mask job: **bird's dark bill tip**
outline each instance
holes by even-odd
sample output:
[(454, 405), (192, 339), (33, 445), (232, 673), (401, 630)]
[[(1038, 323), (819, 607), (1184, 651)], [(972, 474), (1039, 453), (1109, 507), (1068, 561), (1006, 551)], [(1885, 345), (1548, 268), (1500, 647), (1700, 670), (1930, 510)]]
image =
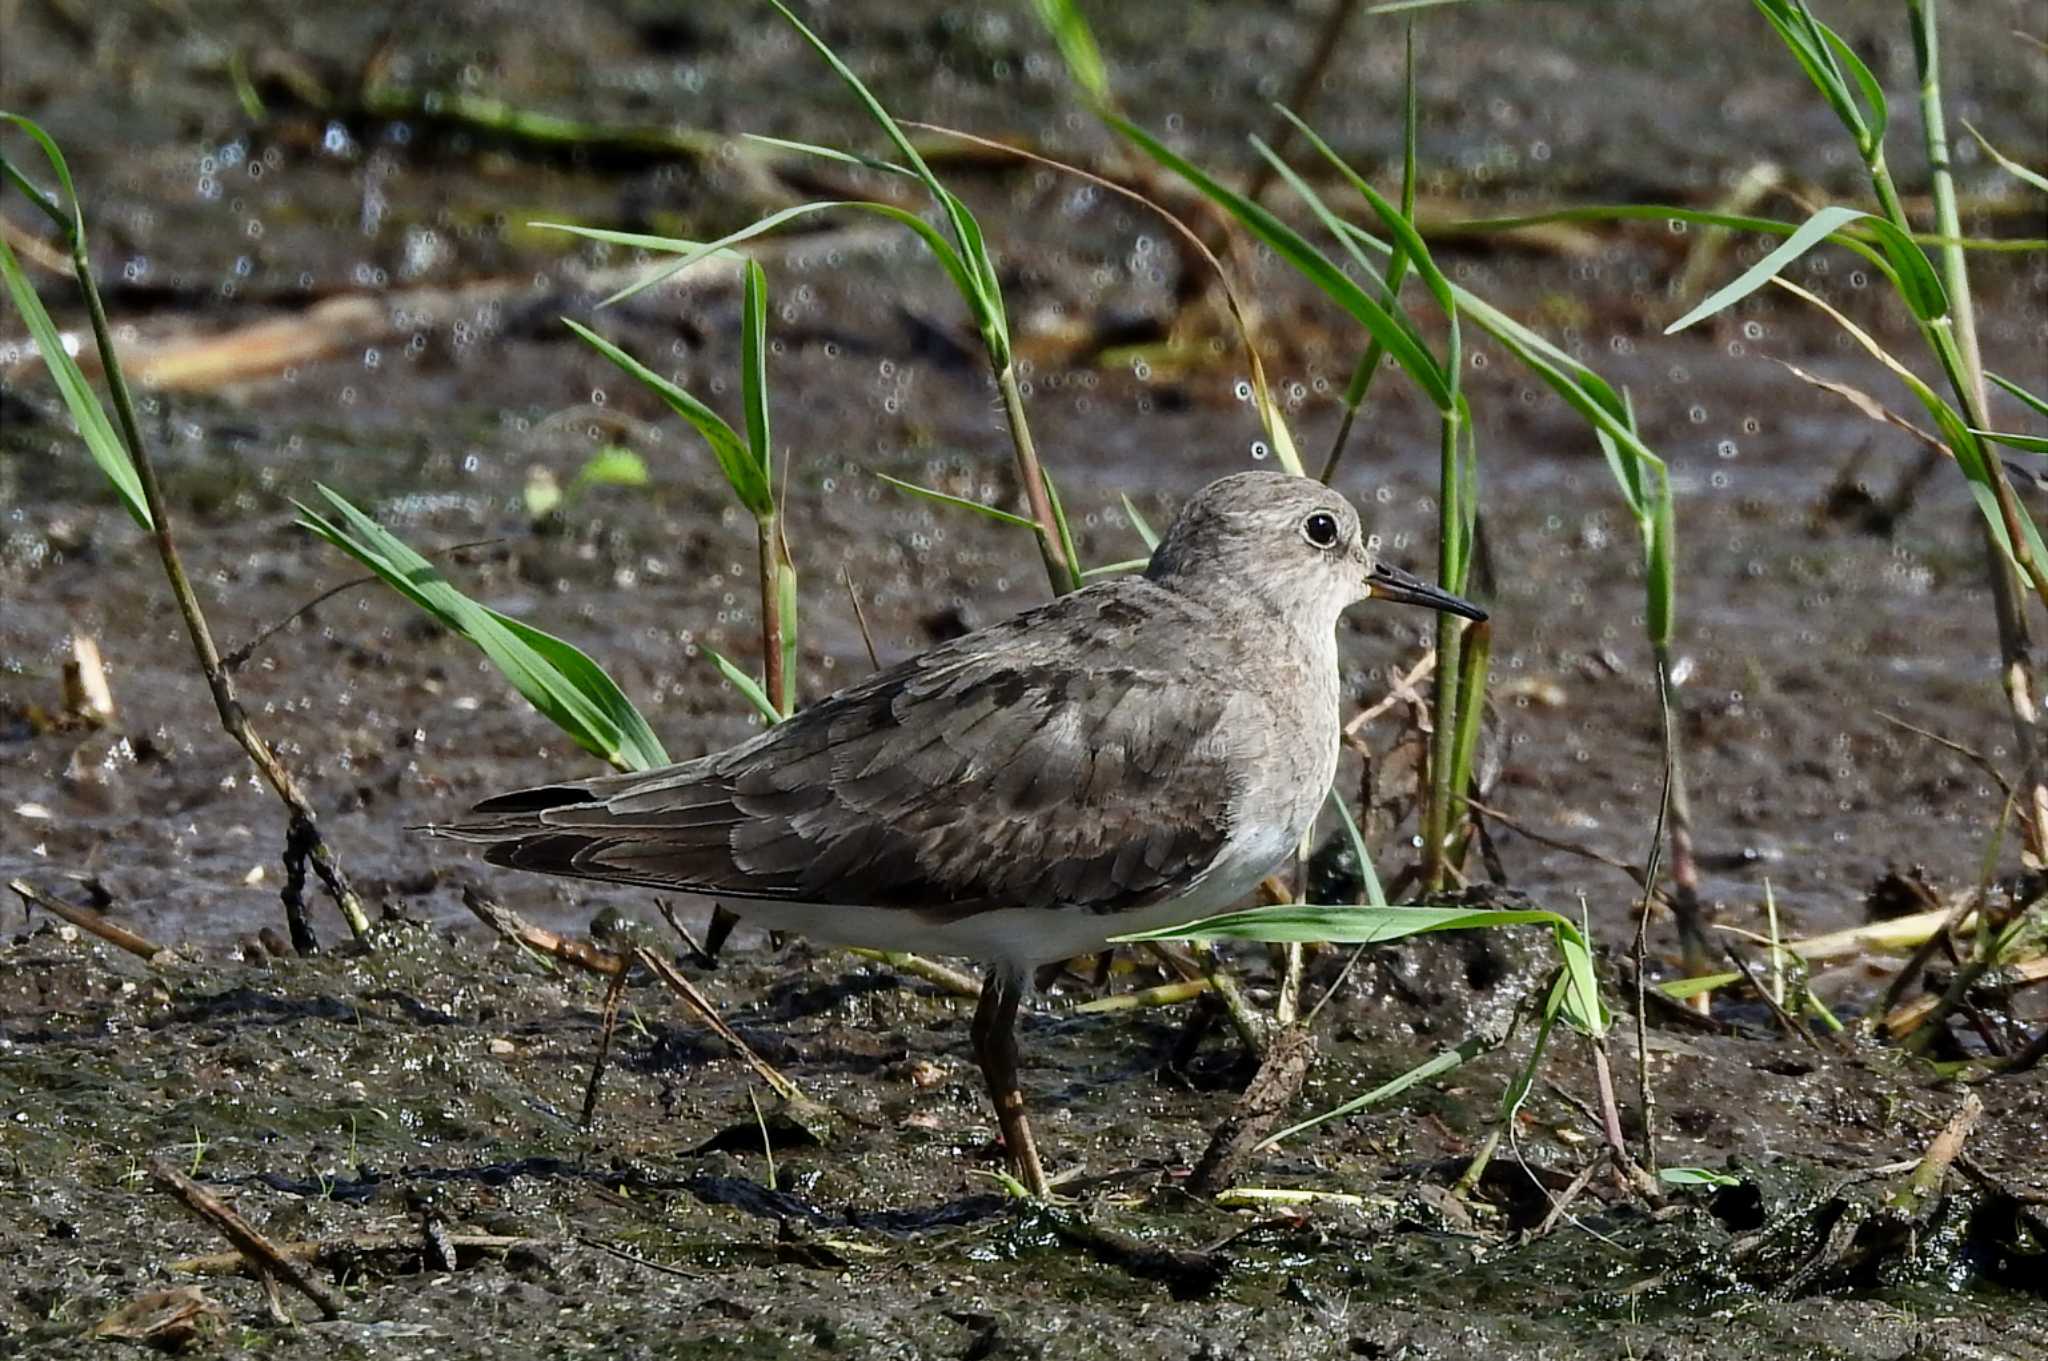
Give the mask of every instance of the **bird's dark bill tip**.
[(1369, 590), (1372, 598), (1395, 602), (1421, 605), (1476, 621), (1484, 621), (1489, 617), (1486, 610), (1409, 572), (1383, 562), (1376, 564), (1369, 579)]

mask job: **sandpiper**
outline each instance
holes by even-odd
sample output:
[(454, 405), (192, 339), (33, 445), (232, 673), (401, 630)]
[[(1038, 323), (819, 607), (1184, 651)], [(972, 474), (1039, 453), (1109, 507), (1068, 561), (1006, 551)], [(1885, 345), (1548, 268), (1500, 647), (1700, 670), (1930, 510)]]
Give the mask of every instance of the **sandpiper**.
[(1100, 949), (1111, 936), (1185, 922), (1233, 906), (1296, 849), (1334, 778), (1339, 742), (1338, 614), (1365, 597), (1421, 604), (1480, 620), (1483, 610), (1379, 559), (1346, 499), (1311, 479), (1257, 470), (1215, 480), (1183, 507), (1142, 573), (1092, 585), (879, 671), (733, 748), (656, 770), (552, 783), (483, 800), (466, 821), (429, 830), (484, 846), (494, 865), (714, 897), (744, 920), (830, 943), (970, 956), (989, 965), (971, 1034), (1015, 1174), (1036, 1195), (1048, 1194), (1017, 1078), (1015, 1016), (1025, 980), (1036, 967)]

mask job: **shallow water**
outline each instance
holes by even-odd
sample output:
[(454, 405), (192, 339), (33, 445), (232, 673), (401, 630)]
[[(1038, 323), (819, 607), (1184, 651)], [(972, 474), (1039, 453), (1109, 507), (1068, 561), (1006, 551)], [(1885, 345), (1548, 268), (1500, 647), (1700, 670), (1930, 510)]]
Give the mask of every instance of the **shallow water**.
[[(201, 1138), (219, 1175), (348, 1176), (353, 1165), (470, 1169), (544, 1156), (701, 1179), (628, 1210), (599, 1182), (536, 1172), (460, 1190), (459, 1217), (572, 1223), (714, 1276), (685, 1285), (594, 1252), (374, 1294), (376, 1316), (452, 1349), (491, 1331), (661, 1352), (633, 1323), (645, 1310), (688, 1310), (674, 1347), (731, 1334), (735, 1354), (1073, 1354), (1114, 1326), (1139, 1354), (1186, 1355), (1195, 1340), (1280, 1354), (1464, 1354), (1474, 1341), (1602, 1356), (1650, 1342), (1689, 1356), (1715, 1297), (1618, 1302), (1615, 1270), (1580, 1238), (1504, 1282), (1459, 1235), (1324, 1218), (1261, 1230), (1222, 1296), (1170, 1309), (1166, 1286), (1127, 1325), (1132, 1283), (1002, 1214), (864, 1251), (790, 1249), (779, 1218), (705, 1202), (703, 1178), (764, 1176), (759, 1159), (687, 1152), (746, 1114), (743, 1072), (693, 1032), (663, 1025), (625, 1041), (596, 1142), (572, 1131), (598, 994), (479, 944), (397, 943), (374, 961), (242, 965), (232, 944), (277, 919), (278, 809), (217, 730), (147, 543), (102, 490), (43, 381), (0, 354), (0, 876), (96, 881), (122, 920), (206, 957), (161, 979), (40, 936), (11, 950), (0, 1054), (19, 1100), (5, 1231), (35, 1262), (0, 1335), (8, 1348), (54, 1303), (110, 1305), (202, 1238), (122, 1179), (130, 1152)], [(12, 14), (0, 103), (43, 119), (72, 156), (114, 318), (144, 348), (404, 289), (413, 313), (278, 376), (143, 400), (192, 566), (229, 647), (355, 573), (291, 523), (290, 499), (332, 484), (422, 548), (491, 539), (449, 574), (487, 601), (573, 639), (606, 664), (679, 757), (727, 744), (753, 724), (702, 650), (756, 659), (751, 536), (699, 444), (557, 322), (592, 316), (592, 271), (629, 261), (525, 226), (554, 219), (706, 236), (762, 212), (760, 180), (744, 156), (694, 166), (531, 156), (437, 126), (310, 112), (269, 76), (282, 49), (339, 91), (377, 48), (384, 17), (332, 6), (278, 28), (230, 6), (116, 8), (83, 33), (43, 5)], [(1801, 304), (1768, 296), (1677, 338), (1658, 334), (1692, 233), (1587, 233), (1573, 249), (1444, 244), (1447, 269), (1625, 384), (1677, 479), (1688, 771), (1713, 917), (1759, 931), (1766, 878), (1791, 935), (1862, 921), (1866, 889), (1891, 865), (1952, 890), (1978, 880), (2000, 797), (1972, 762), (1887, 723), (1890, 713), (2008, 763), (1974, 510), (1941, 467), (1888, 536), (1819, 513), (1844, 468), (1883, 495), (1919, 458), (1912, 441), (1791, 378), (1772, 357), (1904, 403), (1886, 374)], [(817, 697), (868, 666), (838, 575), (857, 582), (885, 660), (1042, 598), (1036, 554), (1015, 532), (901, 496), (878, 471), (997, 500), (1012, 494), (1000, 422), (946, 283), (914, 250), (854, 226), (772, 255), (775, 421), (804, 602), (803, 693)], [(1628, 198), (1705, 205), (1766, 158), (1811, 197), (1854, 191), (1854, 159), (1752, 13), (1453, 6), (1420, 25), (1426, 190), (1446, 213)], [(1496, 350), (1468, 343), (1491, 556), (1504, 748), (1496, 803), (1535, 826), (1635, 863), (1646, 853), (1661, 756), (1634, 529), (1584, 428)], [(327, 835), (371, 902), (428, 922), (461, 923), (460, 852), (402, 830), (584, 759), (473, 655), (378, 589), (357, 588), (270, 640), (239, 678), (252, 713), (309, 785)], [(1120, 495), (1158, 524), (1190, 490), (1249, 461), (1259, 432), (1229, 361), (1179, 373), (1073, 360), (1074, 324), (1162, 327), (1177, 264), (1144, 213), (1053, 176), (971, 166), (952, 173), (1001, 248), (1039, 442), (1093, 563), (1139, 553)], [(467, 89), (580, 117), (876, 145), (806, 55), (752, 6), (657, 13), (511, 5), (446, 8), (392, 51), (386, 78), (411, 88)], [(987, 1130), (955, 1007), (828, 957), (743, 937), (718, 999), (809, 1083), (878, 1123), (849, 1161), (794, 1155), (807, 1204), (898, 1211), (983, 1195)], [(1672, 1063), (1704, 1123), (1666, 1158), (1850, 1168), (1915, 1156), (1954, 1098), (1878, 1058), (1787, 1078), (1772, 1043), (1727, 1039)], [(837, 5), (821, 29), (900, 111), (1103, 158), (1027, 18), (932, 6)], [(1128, 107), (1214, 164), (1249, 167), (1240, 139), (1291, 79), (1314, 16), (1259, 7), (1203, 9), (1163, 34), (1147, 8), (1097, 16)], [(1026, 1036), (1056, 1143), (1093, 1172), (1184, 1165), (1237, 1078), (1212, 1044), (1207, 1091), (1156, 1081), (1168, 1023), (1058, 1018)], [(1504, 1070), (1482, 1070), (1471, 1091), (1349, 1124), (1256, 1174), (1283, 1183), (1372, 1190), (1406, 1163), (1468, 1152)], [(1340, 479), (1402, 564), (1434, 561), (1435, 428), (1424, 405), (1383, 378)], [(1319, 461), (1358, 339), (1280, 270), (1248, 250), (1238, 264), (1301, 447)], [(2044, 60), (2008, 39), (2024, 5), (1946, 10), (1956, 115), (2023, 160), (2039, 162)], [(1907, 1294), (1735, 1308), (1754, 1354), (1821, 1329), (1834, 1355), (1898, 1355), (1911, 1341), (1888, 1299), (1983, 1349), (2007, 1297)], [(736, 403), (737, 292), (714, 281), (624, 304), (593, 323), (723, 406)], [(1408, 1015), (1361, 983), (1303, 1107), (1320, 1109), (1450, 1043), (1489, 1004), (1453, 989)], [(1314, 120), (1370, 170), (1397, 150), (1399, 47), (1392, 27), (1359, 19)], [(2039, 390), (2048, 380), (2048, 276), (2038, 256), (1974, 262), (1988, 363)], [(1620, 873), (1499, 830), (1510, 882), (1625, 943), (1635, 894)], [(1369, 704), (1420, 649), (1427, 617), (1366, 606), (1344, 633), (1349, 700)], [(73, 629), (99, 639), (121, 716), (106, 733), (41, 732)], [(528, 522), (521, 490), (536, 468), (562, 483), (613, 440), (647, 457), (651, 488), (592, 488), (547, 532)], [(651, 920), (643, 894), (492, 874), (491, 892), (532, 918), (579, 930), (607, 906)], [(2002, 1087), (1977, 1154), (2005, 1175), (2027, 1175), (2045, 1122), (2038, 1078)], [(1911, 53), (1886, 6), (1840, 15), (1909, 127)], [(1843, 256), (1820, 255), (1798, 275), (1903, 350), (1911, 332)], [(363, 1227), (345, 1201), (248, 1188), (293, 1237)], [(1218, 1210), (1154, 1211), (1131, 1227), (1195, 1246), (1244, 1226)], [(1712, 1237), (1697, 1215), (1682, 1234), (1602, 1223), (1644, 1263)], [(243, 51), (273, 114), (255, 126), (236, 108), (225, 59)], [(1963, 193), (1992, 194), (1998, 172), (1959, 143)], [(1968, 229), (2041, 232), (1991, 204)], [(929, 1096), (912, 1068), (936, 1052), (947, 1076)], [(1400, 828), (1377, 836), (1382, 866), (1401, 861)], [(1836, 1001), (1853, 1012), (1872, 984), (1845, 978)]]

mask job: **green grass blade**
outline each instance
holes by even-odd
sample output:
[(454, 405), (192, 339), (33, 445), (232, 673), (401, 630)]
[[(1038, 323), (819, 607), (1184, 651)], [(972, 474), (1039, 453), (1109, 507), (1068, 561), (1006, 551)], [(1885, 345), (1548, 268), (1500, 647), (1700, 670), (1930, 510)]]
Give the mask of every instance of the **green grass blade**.
[(1372, 858), (1361, 831), (1342, 797), (1333, 788), (1327, 798), (1337, 812), (1360, 868), (1367, 904), (1375, 908), (1385, 908), (1389, 906)]
[(1222, 185), (1133, 123), (1111, 114), (1104, 117), (1113, 128), (1165, 168), (1178, 175), (1232, 214), (1244, 227), (1359, 321), (1387, 350), (1441, 411), (1453, 402), (1449, 383), (1434, 359), (1403, 324), (1290, 227), (1266, 209)]
[(801, 22), (782, 0), (768, 1), (797, 32), (827, 63), (854, 94), (920, 179), (938, 196), (942, 186), (901, 128), (869, 89), (823, 40)]
[(1740, 1178), (1706, 1168), (1684, 1167), (1668, 1167), (1657, 1170), (1658, 1179), (1665, 1184), (1681, 1186), (1733, 1187), (1743, 1185)]
[(755, 260), (746, 261), (742, 317), (742, 365), (743, 405), (748, 447), (761, 474), (762, 481), (770, 490), (770, 502), (772, 507), (772, 457), (766, 377), (766, 274)]
[(1149, 551), (1157, 548), (1160, 536), (1136, 507), (1127, 494), (1121, 496), (1123, 508), (1133, 528)]
[(2048, 193), (2048, 178), (2003, 154), (1994, 146), (1967, 120), (1963, 120), (1962, 125), (1990, 157), (2010, 174), (2036, 189)]
[(1818, 210), (1792, 235), (1734, 280), (1712, 294), (1665, 329), (1664, 335), (1674, 334), (1729, 307), (1763, 286), (1809, 250), (1827, 238), (1845, 223), (1870, 217), (1860, 210), (1840, 205), (1831, 205)]
[(775, 137), (762, 134), (747, 133), (743, 135), (746, 140), (788, 151), (914, 180), (920, 179), (915, 171), (895, 163), (823, 145)]
[(1698, 994), (1712, 991), (1744, 979), (1744, 974), (1732, 971), (1692, 977), (1675, 979), (1653, 984), (1654, 989), (1671, 999), (1682, 1001)]
[(1046, 474), (1044, 478), (1048, 498), (1065, 559), (1080, 576), (1085, 577), (1085, 572), (1080, 565), (1081, 561), (1057, 487), (1050, 475)]
[(2011, 432), (2003, 432), (1971, 428), (1971, 433), (1983, 439), (2018, 450), (2033, 453), (2048, 453), (2048, 437), (2044, 437)]
[(1178, 926), (1121, 936), (1117, 940), (1195, 939), (1200, 940), (1234, 939), (1279, 942), (1322, 942), (1378, 945), (1422, 933), (1528, 924), (1540, 924), (1577, 933), (1577, 926), (1557, 913), (1538, 909), (1484, 909), (1402, 906), (1381, 907), (1284, 905), (1227, 913)]
[(146, 531), (153, 526), (136, 469), (91, 385), (63, 343), (62, 337), (4, 238), (0, 236), (0, 275), (71, 415), (90, 454), (132, 518)]
[(702, 649), (721, 673), (771, 725), (781, 722), (786, 716), (780, 713), (760, 683), (720, 652), (707, 646)]
[(987, 504), (956, 496), (896, 478), (887, 474), (875, 473), (879, 479), (919, 497), (980, 514), (999, 522), (1027, 529), (1036, 534), (1040, 528), (1035, 521)]
[(1045, 27), (1053, 38), (1070, 77), (1091, 103), (1099, 108), (1111, 104), (1111, 94), (1105, 64), (1091, 29), (1074, 0), (1034, 0), (1034, 7)]
[(1881, 84), (1853, 48), (1832, 29), (1815, 21), (1815, 26), (1829, 51), (1840, 67), (1845, 67), (1863, 98), (1864, 137), (1874, 146), (1882, 142), (1888, 126), (1888, 104)]
[[(531, 220), (526, 224), (534, 229), (558, 231), (598, 242), (638, 248), (669, 254), (692, 254), (706, 250), (705, 243), (692, 240), (541, 220)], [(719, 256), (730, 259), (740, 259), (744, 256), (738, 251), (718, 251)]]
[(1836, 62), (1834, 45), (1828, 42), (1825, 29), (1800, 0), (1755, 0), (1756, 6), (1776, 30), (1789, 51), (1858, 142), (1859, 150), (1867, 159), (1877, 142)]
[(9, 112), (0, 112), (0, 121), (12, 124), (36, 142), (48, 161), (63, 191), (64, 201), (70, 205), (69, 211), (42, 191), (5, 157), (0, 155), (0, 167), (4, 167), (6, 177), (68, 236), (67, 244), (76, 253), (83, 253), (86, 234), (82, 208), (66, 160), (54, 139), (35, 120)]
[(1387, 1082), (1320, 1114), (1276, 1132), (1260, 1142), (1257, 1149), (1264, 1150), (1334, 1119), (1339, 1119), (1371, 1106), (1382, 1103), (1422, 1083), (1431, 1081), (1455, 1070), (1499, 1045), (1500, 1038), (1484, 1035), (1473, 1035), (1458, 1045), (1436, 1055)]
[(2048, 419), (2048, 401), (2034, 394), (2012, 380), (1995, 373), (1986, 372), (1985, 376), (1993, 383), (2014, 397), (2040, 416)]
[(480, 648), (520, 694), (580, 745), (621, 770), (641, 770), (669, 764), (667, 754), (643, 718), (601, 668), (571, 644), (475, 602), (441, 577), (432, 564), (333, 490), (319, 486), (341, 523), (299, 502), (300, 524), (356, 559), (410, 601)]
[(993, 287), (994, 271), (982, 241), (979, 226), (962, 203), (946, 190), (892, 116), (846, 64), (780, 0), (768, 1), (827, 63), (855, 95), (948, 216), (960, 252), (972, 267), (964, 272), (968, 281), (961, 290), (986, 341), (999, 371), (1009, 363), (1009, 345), (999, 289)]
[(774, 513), (773, 492), (766, 472), (755, 459), (745, 441), (717, 413), (683, 389), (644, 366), (625, 351), (572, 320), (564, 319), (566, 325), (621, 369), (658, 394), (703, 437), (743, 507), (756, 516)]
[[(1412, 221), (1412, 209), (1397, 208), (1341, 158), (1305, 121), (1283, 106), (1276, 108), (1367, 202), (1393, 238), (1397, 261), (1405, 260), (1411, 264), (1447, 319), (1449, 330), (1443, 370), (1454, 396), (1461, 386), (1462, 360), (1458, 309), (1451, 285), (1437, 266), (1423, 238)], [(1404, 198), (1412, 197), (1413, 185), (1412, 172), (1404, 182)], [(1412, 146), (1404, 149), (1404, 159), (1412, 154)]]
[[(1250, 141), (1274, 169), (1279, 178), (1308, 206), (1317, 218), (1350, 252), (1355, 260), (1379, 286), (1386, 301), (1384, 307), (1387, 316), (1406, 333), (1417, 350), (1428, 354), (1427, 344), (1413, 320), (1399, 307), (1396, 292), (1397, 281), (1391, 276), (1383, 278), (1342, 229), (1342, 221), (1313, 188), (1257, 137)], [(1451, 374), (1432, 358), (1431, 363), (1442, 382), (1445, 400), (1455, 402)], [(1396, 264), (1405, 264), (1405, 256), (1396, 254)], [(1377, 334), (1372, 334), (1372, 342), (1384, 346)]]

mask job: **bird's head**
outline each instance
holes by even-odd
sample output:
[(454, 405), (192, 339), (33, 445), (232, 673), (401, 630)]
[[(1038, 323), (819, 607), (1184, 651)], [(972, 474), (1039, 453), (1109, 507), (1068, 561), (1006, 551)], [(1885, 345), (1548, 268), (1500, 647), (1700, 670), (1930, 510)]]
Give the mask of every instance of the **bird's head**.
[(1312, 479), (1271, 471), (1250, 471), (1227, 476), (1207, 485), (1183, 506), (1152, 555), (1146, 576), (1172, 589), (1224, 600), (1253, 600), (1302, 620), (1310, 628), (1329, 630), (1343, 610), (1367, 597), (1420, 605), (1482, 621), (1487, 612), (1381, 559), (1370, 543), (1356, 511), (1343, 496)]

